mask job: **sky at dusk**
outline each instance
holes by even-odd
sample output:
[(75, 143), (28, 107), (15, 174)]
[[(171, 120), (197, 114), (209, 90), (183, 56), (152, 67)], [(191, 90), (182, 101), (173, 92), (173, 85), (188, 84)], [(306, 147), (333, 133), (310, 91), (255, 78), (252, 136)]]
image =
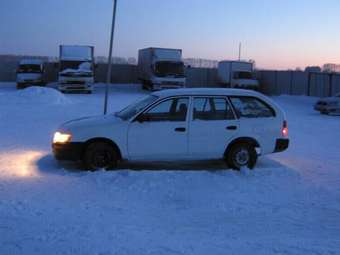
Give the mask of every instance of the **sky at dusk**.
[[(242, 59), (255, 59), (258, 67), (277, 69), (304, 67), (308, 65), (321, 65), (328, 62), (340, 63), (340, 0), (209, 0), (118, 0), (114, 55), (124, 57), (137, 57), (138, 49), (151, 46), (158, 47), (183, 48), (184, 58), (194, 57), (219, 60), (226, 59), (236, 59), (238, 55), (238, 43), (242, 41), (243, 47)], [(57, 56), (59, 44), (75, 44), (94, 45), (96, 56), (108, 55), (109, 36), (112, 14), (112, 0), (0, 0), (0, 54), (19, 54)]]

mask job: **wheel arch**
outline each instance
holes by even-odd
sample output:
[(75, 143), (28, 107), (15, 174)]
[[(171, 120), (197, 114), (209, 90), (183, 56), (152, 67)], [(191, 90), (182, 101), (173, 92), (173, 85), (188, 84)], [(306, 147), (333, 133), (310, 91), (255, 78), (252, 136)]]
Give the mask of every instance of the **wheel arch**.
[(229, 152), (232, 147), (236, 144), (245, 143), (249, 144), (255, 147), (256, 148), (261, 148), (260, 144), (259, 143), (255, 138), (249, 137), (238, 137), (230, 142), (227, 147), (224, 153), (224, 156), (226, 156)]
[(82, 158), (84, 154), (87, 147), (91, 144), (97, 142), (103, 142), (108, 144), (112, 146), (116, 151), (118, 155), (118, 159), (121, 160), (122, 158), (121, 150), (120, 149), (117, 144), (113, 141), (107, 138), (101, 137), (95, 137), (97, 138), (92, 138), (88, 140), (84, 143), (84, 145), (82, 153)]

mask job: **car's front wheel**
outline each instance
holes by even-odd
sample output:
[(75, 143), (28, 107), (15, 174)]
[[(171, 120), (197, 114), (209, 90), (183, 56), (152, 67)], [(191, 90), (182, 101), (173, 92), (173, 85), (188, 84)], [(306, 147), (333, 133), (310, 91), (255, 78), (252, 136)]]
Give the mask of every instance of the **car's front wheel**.
[(101, 169), (110, 170), (112, 170), (116, 168), (118, 159), (117, 153), (114, 147), (107, 143), (103, 142), (95, 142), (93, 143), (92, 143), (88, 146), (87, 147), (85, 151), (83, 160), (84, 166), (87, 170), (91, 170), (93, 171)]
[(257, 161), (257, 153), (255, 149), (252, 145), (245, 143), (240, 143), (232, 146), (226, 156), (226, 161), (229, 167), (233, 168), (231, 169), (239, 170), (243, 167), (249, 167), (247, 168), (252, 169), (254, 168)]

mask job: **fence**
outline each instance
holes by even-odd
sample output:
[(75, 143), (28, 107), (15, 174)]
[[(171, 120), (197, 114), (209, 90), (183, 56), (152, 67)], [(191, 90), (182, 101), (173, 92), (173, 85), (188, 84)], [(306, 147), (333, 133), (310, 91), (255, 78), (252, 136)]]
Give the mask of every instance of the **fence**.
[[(324, 97), (333, 95), (340, 92), (340, 74), (316, 73), (312, 73), (297, 71), (257, 71), (257, 77), (260, 82), (260, 91), (269, 95), (279, 95), (283, 94), (294, 95), (303, 95), (319, 97)], [(187, 84), (188, 87), (219, 87), (217, 72), (217, 69), (203, 68), (186, 68)], [(138, 67), (134, 65), (114, 64), (112, 71), (112, 83), (138, 83)], [(15, 70), (18, 63), (11, 61), (0, 62), (0, 81), (15, 81)], [(57, 81), (57, 68), (51, 63), (47, 63), (45, 67), (45, 79), (49, 82)], [(106, 78), (107, 64), (99, 64), (95, 72), (95, 78), (96, 82), (105, 82)]]
[(273, 95), (279, 95), (283, 94), (294, 95), (303, 95), (319, 97), (325, 97), (334, 95), (340, 92), (340, 74), (328, 73), (310, 73), (298, 71), (259, 71), (258, 76), (261, 86), (261, 91), (266, 94)]
[[(218, 86), (217, 75), (217, 69), (201, 68), (186, 68), (187, 83), (189, 87), (214, 87)], [(138, 66), (133, 65), (121, 64), (114, 64), (112, 67), (112, 76), (111, 78), (113, 83), (138, 83)], [(17, 62), (12, 62), (8, 63), (0, 62), (0, 81), (15, 81), (16, 76), (15, 71), (17, 66)], [(58, 70), (53, 63), (45, 63), (45, 80), (49, 82), (53, 82), (57, 81)], [(95, 73), (95, 78), (96, 82), (106, 82), (107, 64), (98, 64)]]

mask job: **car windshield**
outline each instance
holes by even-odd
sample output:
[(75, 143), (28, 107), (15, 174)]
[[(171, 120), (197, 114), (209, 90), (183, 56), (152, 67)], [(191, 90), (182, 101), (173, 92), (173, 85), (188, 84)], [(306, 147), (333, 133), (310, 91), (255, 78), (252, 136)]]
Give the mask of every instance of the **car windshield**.
[(154, 102), (158, 99), (158, 97), (153, 95), (151, 95), (141, 99), (125, 108), (121, 111), (117, 113), (116, 112), (116, 116), (124, 120), (127, 120), (134, 116), (141, 111), (146, 107)]
[(155, 74), (160, 77), (171, 75), (178, 77), (184, 77), (184, 64), (181, 62), (173, 62), (163, 61), (161, 62), (157, 62), (155, 65)]
[(236, 71), (235, 76), (234, 78), (239, 79), (253, 79), (253, 76), (251, 72), (247, 72), (241, 71), (242, 72), (237, 72)]
[(92, 70), (92, 66), (91, 62), (83, 61), (61, 61), (60, 64), (60, 71), (63, 72), (73, 71), (77, 71), (82, 72), (80, 71), (87, 72), (91, 72)]
[(20, 65), (18, 69), (18, 73), (40, 73), (42, 72), (41, 67), (40, 65), (32, 64), (23, 64), (25, 65)]

